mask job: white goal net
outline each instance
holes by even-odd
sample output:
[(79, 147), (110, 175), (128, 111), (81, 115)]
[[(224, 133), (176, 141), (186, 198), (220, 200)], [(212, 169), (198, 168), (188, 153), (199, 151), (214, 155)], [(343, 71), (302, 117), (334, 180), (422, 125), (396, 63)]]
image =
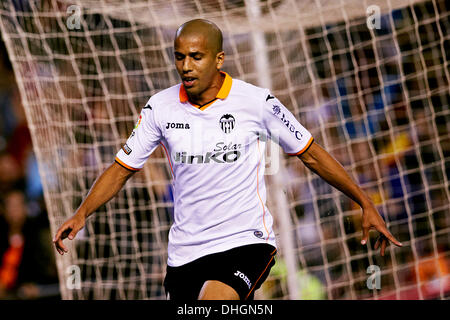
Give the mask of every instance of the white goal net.
[[(449, 108), (450, 4), (444, 0), (200, 0), (192, 1), (170, 0), (2, 0), (0, 6), (0, 26), (21, 94), (39, 166), (52, 233), (75, 211), (98, 175), (108, 166), (131, 132), (140, 111), (149, 97), (179, 81), (173, 62), (173, 38), (177, 26), (193, 18), (205, 18), (213, 21), (223, 30), (226, 59), (224, 68), (231, 76), (262, 86), (270, 86), (273, 92), (312, 133), (316, 141), (333, 155), (372, 198), (391, 231), (403, 244), (401, 248), (389, 246), (385, 258), (372, 249), (375, 233), (368, 248), (361, 245), (361, 210), (356, 204), (312, 173), (295, 157), (283, 157), (281, 170), (277, 176), (266, 176), (269, 194), (282, 194), (267, 203), (274, 216), (277, 237), (287, 236), (280, 244), (280, 254), (270, 276), (256, 297), (267, 299), (446, 299), (450, 291), (450, 113)], [(162, 283), (165, 275), (167, 238), (173, 211), (170, 170), (163, 150), (157, 149), (140, 172), (135, 175), (118, 195), (89, 218), (86, 226), (71, 244), (69, 255), (56, 257), (63, 299), (165, 299)]]

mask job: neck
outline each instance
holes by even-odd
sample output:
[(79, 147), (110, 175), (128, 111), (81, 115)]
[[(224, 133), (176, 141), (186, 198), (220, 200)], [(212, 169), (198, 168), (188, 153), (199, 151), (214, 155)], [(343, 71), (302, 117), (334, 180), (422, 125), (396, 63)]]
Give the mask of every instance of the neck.
[(218, 72), (216, 76), (214, 78), (211, 84), (206, 90), (201, 93), (197, 95), (193, 95), (188, 93), (189, 101), (200, 106), (208, 103), (214, 99), (215, 99), (217, 95), (221, 88), (225, 78), (225, 75), (219, 72)]

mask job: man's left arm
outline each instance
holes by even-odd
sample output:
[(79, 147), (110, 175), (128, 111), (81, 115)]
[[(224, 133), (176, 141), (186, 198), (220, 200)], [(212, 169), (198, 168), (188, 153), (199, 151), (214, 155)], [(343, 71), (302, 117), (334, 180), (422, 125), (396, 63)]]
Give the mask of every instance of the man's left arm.
[(403, 246), (400, 242), (395, 239), (393, 235), (389, 232), (383, 219), (378, 212), (374, 204), (364, 191), (360, 188), (348, 174), (340, 163), (336, 160), (325, 150), (316, 143), (314, 141), (307, 151), (297, 157), (312, 171), (317, 174), (328, 183), (342, 192), (361, 206), (362, 210), (362, 220), (363, 236), (361, 244), (365, 245), (367, 243), (370, 229), (375, 229), (380, 232), (380, 236), (377, 240), (374, 247), (376, 251), (380, 247), (381, 255), (384, 256), (386, 246), (391, 242), (398, 246)]

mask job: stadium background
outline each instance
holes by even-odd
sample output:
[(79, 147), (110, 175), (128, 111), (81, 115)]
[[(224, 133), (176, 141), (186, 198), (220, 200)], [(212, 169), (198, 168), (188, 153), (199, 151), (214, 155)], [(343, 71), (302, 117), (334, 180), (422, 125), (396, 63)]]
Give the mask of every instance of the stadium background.
[[(365, 16), (308, 27), (301, 38), (294, 32), (264, 30), (273, 92), (290, 108), (321, 144), (326, 144), (330, 153), (337, 158), (372, 197), (386, 220), (392, 233), (404, 244), (403, 248), (389, 248), (387, 258), (381, 258), (372, 250), (366, 250), (359, 244), (360, 216), (358, 208), (307, 171), (294, 159), (285, 159), (289, 210), (295, 226), (294, 238), (298, 244), (299, 282), (301, 298), (330, 299), (425, 299), (448, 298), (450, 290), (449, 277), (449, 178), (450, 174), (449, 101), (449, 7), (445, 1), (427, 1), (414, 3), (406, 1), (404, 6), (382, 13), (380, 29), (368, 32)], [(63, 49), (62, 37), (48, 38), (48, 47), (61, 56), (46, 58), (42, 37), (31, 37), (3, 24), (2, 35), (9, 34), (23, 88), (29, 88), (30, 92), (19, 92), (7, 51), (2, 42), (0, 74), (0, 201), (1, 205), (0, 242), (0, 298), (19, 299), (60, 299), (64, 280), (59, 285), (54, 251), (51, 246), (50, 226), (41, 179), (43, 175), (48, 183), (46, 203), (52, 205), (54, 225), (60, 223), (75, 209), (93, 181), (130, 132), (139, 110), (150, 95), (172, 84), (176, 75), (161, 55), (170, 53), (172, 29), (163, 30), (164, 34), (146, 38), (144, 33), (161, 32), (158, 28), (134, 29), (125, 21), (92, 13), (82, 32), (70, 34), (71, 53)], [(72, 262), (81, 266), (86, 290), (64, 297), (104, 299), (161, 297), (160, 287), (165, 259), (164, 244), (171, 213), (170, 174), (160, 149), (152, 157), (152, 164), (108, 207), (102, 208), (79, 240)], [(235, 77), (258, 84), (258, 70), (253, 67), (254, 53), (248, 44), (251, 35), (225, 33), (225, 50), (232, 53), (225, 70)], [(2, 20), (25, 28), (31, 34), (38, 34), (24, 13), (58, 11), (64, 13), (68, 3), (56, 1), (38, 1), (38, 10), (24, 1), (4, 1), (0, 9)], [(281, 258), (265, 287), (265, 298), (286, 298), (286, 266)], [(367, 268), (371, 263), (382, 267), (381, 290), (373, 292), (366, 288)], [(143, 44), (148, 73), (139, 74), (144, 65), (132, 56), (135, 48), (130, 29), (149, 42)], [(90, 36), (103, 55), (83, 55), (86, 26), (90, 31), (103, 30)], [(43, 104), (34, 103), (30, 93), (36, 80), (46, 86)], [(26, 118), (34, 124), (35, 150), (50, 152), (41, 155), (41, 177)], [(58, 102), (56, 86), (50, 80), (55, 65), (66, 101)], [(24, 215), (27, 221), (19, 230), (25, 240), (23, 248), (18, 238), (8, 239), (8, 232), (20, 225)], [(128, 83), (117, 72), (117, 62), (112, 59), (119, 49)], [(284, 1), (262, 1), (262, 14), (268, 14)], [(23, 58), (33, 56), (37, 74), (24, 70)], [(105, 26), (116, 28), (116, 44), (111, 44)], [(242, 7), (242, 1), (221, 1), (232, 9)], [(63, 130), (70, 131), (72, 142), (65, 148)], [(64, 279), (66, 262), (59, 261), (59, 279)], [(41, 26), (62, 32), (49, 20)], [(74, 91), (76, 81), (80, 81), (85, 93)], [(26, 50), (14, 41), (27, 38)], [(28, 115), (21, 102), (21, 93), (28, 103)], [(45, 157), (62, 157), (57, 165)], [(74, 61), (80, 68), (77, 72), (69, 63)], [(313, 66), (313, 77), (306, 69), (308, 64)], [(99, 76), (98, 63), (102, 66), (103, 78)], [(127, 207), (135, 208), (130, 219)], [(149, 276), (141, 283), (143, 270)], [(164, 46), (155, 48), (162, 37)], [(138, 224), (137, 230), (129, 227), (132, 223)], [(14, 22), (11, 6), (18, 18)], [(53, 115), (47, 119), (40, 112)], [(87, 76), (80, 80), (77, 73)]]

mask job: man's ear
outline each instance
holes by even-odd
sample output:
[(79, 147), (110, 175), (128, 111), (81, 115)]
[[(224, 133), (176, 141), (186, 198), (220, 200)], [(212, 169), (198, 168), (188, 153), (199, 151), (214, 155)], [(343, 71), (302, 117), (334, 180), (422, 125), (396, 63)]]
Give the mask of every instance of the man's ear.
[(224, 51), (220, 51), (222, 52), (217, 53), (216, 58), (216, 67), (219, 71), (223, 65), (225, 56)]

